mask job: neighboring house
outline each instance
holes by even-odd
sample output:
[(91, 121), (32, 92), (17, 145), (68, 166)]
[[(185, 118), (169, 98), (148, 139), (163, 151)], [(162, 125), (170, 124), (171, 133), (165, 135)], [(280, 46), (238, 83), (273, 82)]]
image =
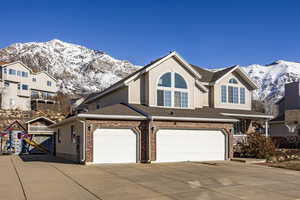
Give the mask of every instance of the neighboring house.
[(270, 136), (275, 137), (284, 137), (290, 139), (292, 143), (298, 136), (298, 141), (300, 138), (300, 131), (298, 123), (300, 122), (300, 83), (298, 82), (293, 82), (285, 85), (285, 96), (277, 102), (276, 103), (276, 104), (278, 108), (278, 113), (277, 117), (276, 117), (270, 121)]
[(46, 72), (34, 73), (31, 69), (21, 62), (17, 61), (18, 62), (6, 63), (0, 62), (0, 75), (1, 83), (0, 81), (1, 95), (1, 109), (11, 109), (30, 110), (37, 103), (54, 103), (53, 98), (57, 92), (57, 83), (56, 79), (51, 76)]
[(212, 72), (190, 64), (174, 51), (167, 55), (154, 61), (103, 91), (98, 93), (94, 93), (87, 97), (79, 108), (87, 107), (88, 112), (78, 114), (51, 126), (55, 131), (57, 135), (56, 154), (60, 156), (85, 163), (111, 163), (134, 162), (163, 162), (223, 160), (231, 158), (233, 154), (233, 138), (237, 136), (244, 136), (248, 131), (254, 131), (253, 122), (260, 120), (267, 123), (271, 116), (251, 110), (251, 103), (252, 91), (258, 87), (238, 65), (214, 72)]

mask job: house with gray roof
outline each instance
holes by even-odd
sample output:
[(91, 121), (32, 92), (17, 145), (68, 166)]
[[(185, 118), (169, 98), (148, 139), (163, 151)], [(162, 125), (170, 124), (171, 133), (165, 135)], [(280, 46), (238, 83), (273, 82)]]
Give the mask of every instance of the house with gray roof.
[(170, 52), (169, 54), (150, 63), (101, 92), (91, 94), (79, 105), (84, 111), (51, 126), (57, 136), (56, 152), (58, 156), (85, 163), (117, 163), (150, 162), (206, 161), (224, 160), (232, 158), (233, 153), (233, 146), (234, 138), (244, 137), (246, 133), (255, 129), (254, 122), (260, 120), (265, 124), (266, 134), (268, 129), (268, 121), (273, 117), (263, 113), (252, 111), (252, 92), (258, 87), (239, 66), (234, 66), (213, 72), (193, 65), (186, 61), (176, 52)]

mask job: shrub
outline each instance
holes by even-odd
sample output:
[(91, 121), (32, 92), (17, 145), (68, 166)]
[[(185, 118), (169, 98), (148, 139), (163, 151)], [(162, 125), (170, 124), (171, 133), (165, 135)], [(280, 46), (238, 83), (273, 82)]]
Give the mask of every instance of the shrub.
[(267, 138), (263, 135), (259, 133), (254, 132), (252, 133), (248, 133), (245, 141), (239, 144), (240, 156), (243, 157), (253, 158), (262, 159), (268, 159), (276, 154), (276, 148), (274, 144), (270, 138)]

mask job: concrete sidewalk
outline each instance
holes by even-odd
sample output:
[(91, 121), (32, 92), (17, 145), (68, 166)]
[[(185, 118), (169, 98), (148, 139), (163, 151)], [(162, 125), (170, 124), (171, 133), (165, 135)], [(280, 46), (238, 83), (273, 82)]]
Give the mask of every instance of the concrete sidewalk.
[(229, 199), (264, 199), (280, 200), (291, 199), (300, 199), (300, 172), (255, 165), (227, 161), (223, 162), (219, 162), (214, 165), (207, 163), (197, 163), (193, 162), (181, 163), (149, 164), (96, 165), (86, 166), (69, 163), (52, 157), (45, 157), (37, 156), (20, 158), (16, 156), (0, 156), (0, 162), (1, 180), (0, 199), (10, 200), (25, 199), (35, 200), (86, 199), (128, 199), (132, 200), (139, 199), (201, 199), (216, 200), (220, 199), (224, 200)]

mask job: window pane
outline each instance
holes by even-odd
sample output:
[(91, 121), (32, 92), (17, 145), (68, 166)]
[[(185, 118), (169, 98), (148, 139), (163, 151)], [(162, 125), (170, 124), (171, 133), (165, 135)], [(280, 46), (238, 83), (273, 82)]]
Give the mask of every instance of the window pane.
[(229, 103), (233, 103), (233, 87), (232, 86), (228, 86), (228, 101)]
[(160, 77), (158, 84), (158, 86), (167, 87), (171, 87), (171, 72), (167, 72), (169, 73), (166, 73)]
[(240, 88), (240, 102), (241, 104), (245, 104), (245, 88)]
[(234, 87), (233, 90), (233, 103), (236, 103), (237, 105), (238, 101), (238, 92), (239, 94), (238, 90), (239, 88), (238, 87)]
[(186, 83), (182, 76), (177, 73), (175, 73), (175, 88), (181, 88), (186, 89), (187, 87)]
[(171, 107), (172, 98), (171, 97), (171, 91), (164, 91), (164, 106), (169, 107)]
[(238, 83), (236, 79), (232, 78), (229, 80), (229, 83), (236, 84)]
[(181, 92), (181, 107), (186, 107), (184, 108), (188, 107), (188, 93), (186, 92)]
[(181, 92), (175, 91), (174, 96), (174, 106), (177, 107), (181, 107)]
[(157, 90), (157, 105), (160, 106), (164, 106), (164, 94), (163, 90)]
[(227, 87), (224, 85), (222, 85), (221, 88), (221, 101), (222, 103), (226, 103), (227, 101)]
[(12, 75), (16, 75), (16, 70), (12, 69), (9, 69), (9, 74)]

